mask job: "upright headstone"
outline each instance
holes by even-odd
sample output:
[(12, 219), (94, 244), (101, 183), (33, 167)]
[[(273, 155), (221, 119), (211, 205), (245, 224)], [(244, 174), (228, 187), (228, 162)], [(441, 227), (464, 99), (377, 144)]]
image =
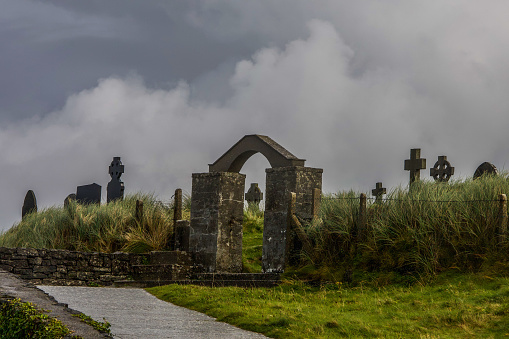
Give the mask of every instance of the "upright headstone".
[(124, 166), (121, 161), (119, 157), (114, 157), (109, 167), (109, 173), (111, 177), (111, 181), (107, 184), (107, 202), (113, 201), (118, 199), (123, 200), (124, 194), (124, 183), (119, 179), (124, 171)]
[(263, 198), (263, 194), (258, 186), (258, 183), (251, 183), (250, 187), (248, 191), (245, 195), (245, 200), (250, 204), (254, 204), (259, 205), (260, 202)]
[(446, 156), (439, 156), (438, 159), (433, 168), (430, 169), (430, 176), (432, 176), (433, 177), (435, 181), (442, 182), (448, 182), (450, 179), (453, 174), (454, 176), (454, 169), (448, 161)]
[(35, 195), (33, 191), (29, 190), (26, 195), (24, 201), (22, 209), (22, 218), (26, 216), (27, 214), (37, 212), (37, 204)]
[(382, 182), (377, 182), (376, 184), (376, 188), (374, 189), (372, 189), (372, 195), (375, 196), (375, 202), (380, 202), (380, 199), (381, 201), (383, 195), (386, 194), (386, 188), (384, 188)]
[(76, 195), (76, 201), (81, 204), (100, 204), (101, 198), (101, 186), (95, 183), (87, 185), (79, 186), (78, 185)]
[(475, 179), (482, 176), (483, 175), (497, 175), (498, 173), (498, 171), (496, 167), (492, 164), (488, 162), (485, 162), (481, 164), (476, 170), (473, 177)]
[(76, 201), (76, 194), (72, 193), (73, 194), (70, 194), (65, 198), (64, 203), (64, 207), (68, 206), (71, 201)]
[(411, 152), (410, 159), (405, 160), (404, 165), (404, 169), (410, 171), (410, 185), (414, 182), (420, 180), (420, 170), (426, 168), (426, 159), (420, 158), (421, 149), (411, 149)]

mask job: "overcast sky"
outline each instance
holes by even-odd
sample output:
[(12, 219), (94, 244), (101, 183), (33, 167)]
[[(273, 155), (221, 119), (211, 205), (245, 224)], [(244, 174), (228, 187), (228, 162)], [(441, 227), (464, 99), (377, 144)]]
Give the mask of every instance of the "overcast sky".
[[(207, 172), (209, 166), (245, 134), (266, 134), (298, 157), (307, 159), (306, 166), (323, 168), (324, 192), (353, 189), (368, 192), (381, 180), (388, 189), (408, 183), (408, 174), (402, 167), (412, 148), (421, 148), (429, 166), (421, 175), (429, 178), (429, 168), (444, 154), (456, 169), (456, 178), (472, 176), (478, 164), (488, 160), (503, 170), (509, 157), (509, 2), (505, 0), (478, 1), (458, 0), (399, 1), (279, 0), (236, 1), (216, 0), (117, 0), (57, 1), (0, 0), (0, 229), (6, 229), (21, 218), (21, 209), (26, 190), (33, 189), (40, 208), (62, 204), (65, 197), (76, 190), (77, 185), (100, 183), (105, 200), (109, 165), (114, 156), (122, 156), (126, 193), (153, 192), (162, 200), (169, 200), (177, 187), (191, 193), (191, 172)], [(248, 175), (246, 186), (251, 182), (263, 182), (268, 161), (256, 154), (241, 171)]]

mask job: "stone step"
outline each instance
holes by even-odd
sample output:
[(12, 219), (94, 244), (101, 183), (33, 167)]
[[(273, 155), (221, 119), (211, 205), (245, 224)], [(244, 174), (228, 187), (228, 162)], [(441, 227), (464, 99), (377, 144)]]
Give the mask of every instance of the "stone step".
[(189, 278), (189, 276), (192, 268), (188, 265), (172, 264), (163, 264), (159, 265), (133, 265), (133, 279), (138, 281), (159, 280), (183, 280)]
[(280, 280), (280, 273), (197, 273), (192, 276), (193, 279), (200, 280), (227, 281), (232, 280), (242, 280), (265, 281)]
[(280, 282), (280, 280), (198, 280), (194, 279), (192, 280), (121, 280), (113, 282), (115, 287), (123, 287), (144, 288), (174, 284), (186, 285), (190, 284), (203, 286), (216, 287), (235, 286), (240, 287), (251, 287), (255, 288), (260, 287), (272, 287), (277, 286)]
[(185, 252), (181, 251), (151, 251), (149, 260), (151, 265), (160, 265), (175, 264), (186, 265), (191, 266), (193, 262), (190, 253)]

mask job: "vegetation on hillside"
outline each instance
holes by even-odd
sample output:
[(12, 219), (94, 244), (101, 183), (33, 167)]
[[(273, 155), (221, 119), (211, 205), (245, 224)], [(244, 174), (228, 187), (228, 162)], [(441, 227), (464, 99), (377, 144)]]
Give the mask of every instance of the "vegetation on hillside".
[[(390, 191), (381, 203), (368, 200), (366, 220), (367, 228), (362, 238), (357, 237), (359, 205), (359, 193), (351, 192), (323, 195), (319, 219), (304, 225), (313, 246), (312, 253), (302, 252), (301, 265), (287, 270), (296, 276), (308, 279), (349, 282), (361, 279), (358, 275), (374, 274), (379, 278), (382, 271), (388, 284), (394, 279), (406, 279), (410, 282), (431, 278), (441, 271), (455, 269), (466, 271), (493, 270), (502, 273), (509, 273), (509, 242), (499, 236), (499, 193), (509, 193), (509, 182), (508, 173), (497, 176), (489, 176), (474, 180), (459, 180), (448, 183), (416, 182), (411, 189), (397, 188)], [(117, 251), (141, 252), (169, 249), (168, 239), (173, 229), (173, 210), (170, 206), (163, 204), (150, 195), (128, 195), (124, 200), (102, 205), (82, 205), (72, 202), (67, 207), (53, 207), (37, 213), (27, 215), (22, 221), (0, 236), (0, 246), (17, 247), (52, 248), (86, 251), (112, 252)], [(254, 204), (244, 210), (243, 264), (245, 272), (257, 272), (261, 270), (263, 212)], [(143, 220), (139, 223), (135, 217), (136, 200), (142, 200), (144, 204)], [(190, 200), (187, 196), (184, 211), (184, 218), (189, 219)]]
[[(26, 215), (22, 220), (0, 236), (0, 246), (11, 247), (24, 247), (105, 252), (125, 251), (130, 252), (143, 252), (168, 248), (168, 243), (169, 236), (173, 230), (173, 208), (158, 201), (151, 195), (136, 194), (127, 197), (122, 201), (115, 201), (108, 204), (98, 205), (82, 205), (72, 201), (66, 207), (52, 207), (36, 213)], [(143, 220), (137, 221), (135, 215), (137, 199), (143, 201)], [(189, 218), (189, 209), (184, 209), (183, 218)], [(189, 205), (186, 201), (185, 206)]]
[(399, 275), (422, 279), (432, 277), (443, 270), (458, 269), (466, 271), (495, 270), (509, 274), (509, 242), (499, 236), (499, 194), (509, 193), (509, 181), (507, 173), (499, 176), (489, 176), (476, 180), (455, 181), (450, 183), (417, 182), (409, 189), (397, 188), (389, 192), (383, 202), (377, 203), (371, 200), (367, 207), (367, 229), (362, 239), (356, 239), (358, 224), (359, 202), (359, 193), (346, 192), (323, 196), (320, 219), (307, 227), (306, 231), (314, 244), (314, 253), (307, 253), (304, 262), (310, 265), (307, 269), (334, 281), (350, 281), (355, 273), (374, 272), (395, 272)]

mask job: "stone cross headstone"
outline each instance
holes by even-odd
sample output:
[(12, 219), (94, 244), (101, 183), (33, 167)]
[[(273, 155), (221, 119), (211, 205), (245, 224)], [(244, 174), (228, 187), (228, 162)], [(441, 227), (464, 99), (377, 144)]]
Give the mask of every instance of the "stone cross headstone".
[(263, 198), (263, 194), (258, 186), (258, 183), (251, 183), (251, 185), (248, 191), (245, 195), (245, 200), (250, 204), (252, 203), (258, 205)]
[(124, 183), (119, 179), (124, 171), (124, 166), (121, 161), (119, 157), (114, 157), (109, 167), (109, 173), (111, 177), (111, 181), (107, 184), (107, 202), (109, 202), (118, 199), (123, 200), (124, 194)]
[(448, 161), (446, 156), (439, 156), (438, 159), (433, 168), (430, 169), (430, 176), (432, 176), (433, 177), (435, 181), (442, 182), (448, 182), (450, 179), (453, 174), (454, 176), (454, 169)]
[(375, 196), (375, 202), (379, 202), (384, 194), (386, 194), (386, 188), (383, 187), (382, 182), (377, 182), (376, 184), (376, 188), (374, 189), (372, 189), (372, 195)]
[(101, 186), (95, 183), (87, 185), (79, 186), (78, 185), (76, 195), (76, 201), (81, 204), (100, 204), (101, 198)]
[(481, 176), (486, 174), (493, 175), (497, 175), (498, 173), (498, 171), (496, 167), (492, 164), (488, 162), (484, 162), (477, 168), (474, 174), (473, 178), (476, 179)]
[(421, 149), (411, 149), (410, 158), (410, 159), (405, 160), (404, 165), (404, 169), (410, 171), (410, 184), (418, 180), (420, 180), (420, 170), (426, 168), (426, 159), (422, 158), (420, 158)]
[(35, 195), (33, 191), (29, 190), (26, 195), (24, 201), (22, 208), (22, 218), (24, 218), (27, 214), (37, 212), (37, 204)]

